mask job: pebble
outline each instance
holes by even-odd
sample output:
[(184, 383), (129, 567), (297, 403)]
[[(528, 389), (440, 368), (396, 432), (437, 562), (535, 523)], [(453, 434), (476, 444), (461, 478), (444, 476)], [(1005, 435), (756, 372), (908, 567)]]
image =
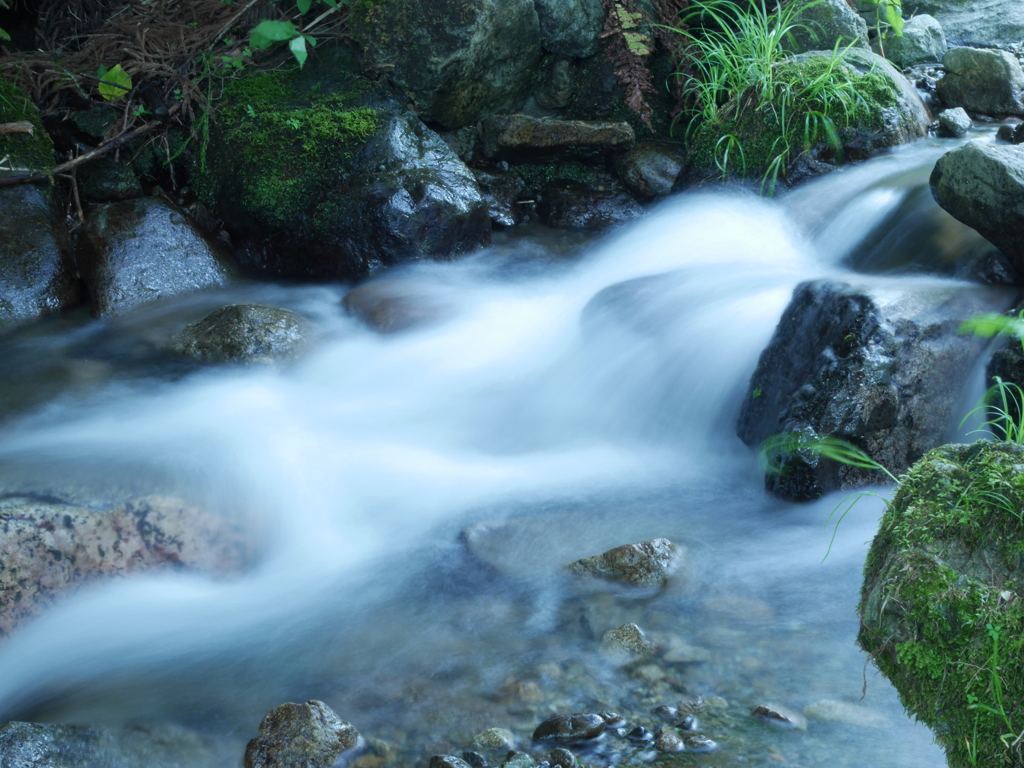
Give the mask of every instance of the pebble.
[(433, 755), (430, 759), (429, 764), (429, 768), (471, 768), (467, 762), (456, 756), (450, 755)]
[(487, 768), (487, 762), (483, 755), (471, 750), (467, 750), (462, 753), (461, 758), (472, 768)]
[(672, 753), (679, 752), (684, 750), (684, 743), (682, 738), (672, 728), (658, 728), (655, 737), (654, 748), (660, 752), (667, 753)]
[(759, 705), (750, 714), (756, 718), (775, 726), (785, 728), (792, 728), (800, 730), (807, 730), (807, 719), (802, 715), (779, 705)]
[(650, 655), (656, 651), (656, 646), (648, 640), (640, 628), (635, 624), (630, 623), (615, 628), (605, 633), (602, 639), (601, 646), (602, 653), (613, 656), (629, 656), (634, 657)]
[(514, 737), (510, 730), (499, 728), (490, 728), (475, 736), (473, 740), (474, 745), (481, 748), (495, 750), (508, 750), (513, 748), (514, 744)]
[(669, 720), (674, 719), (678, 716), (678, 710), (674, 707), (663, 705), (656, 707), (652, 712), (659, 717)]
[(605, 721), (601, 716), (596, 714), (581, 713), (570, 715), (557, 715), (550, 718), (539, 725), (534, 732), (532, 738), (538, 741), (551, 740), (569, 742), (591, 740), (602, 734), (605, 728)]
[(548, 758), (552, 766), (559, 768), (575, 768), (576, 764), (576, 757), (570, 750), (563, 748), (557, 748), (548, 753)]
[(806, 717), (845, 723), (858, 726), (874, 728), (888, 725), (888, 719), (881, 713), (861, 705), (837, 700), (824, 699), (810, 704), (803, 710)]
[(570, 572), (582, 575), (591, 575), (636, 586), (661, 587), (677, 567), (682, 556), (682, 549), (666, 538), (657, 538), (651, 540), (617, 547), (598, 555), (580, 559), (565, 566)]
[(694, 732), (698, 730), (698, 721), (695, 715), (691, 713), (684, 716), (674, 724), (674, 727), (689, 732)]
[(700, 734), (696, 734), (685, 737), (683, 741), (686, 749), (697, 752), (710, 752), (716, 750), (719, 745), (715, 741)]
[(534, 768), (535, 764), (533, 760), (528, 754), (521, 752), (511, 751), (505, 761), (501, 764), (503, 768)]
[(636, 726), (635, 728), (628, 732), (626, 738), (632, 741), (643, 742), (653, 741), (654, 737), (653, 734), (647, 729), (641, 726)]
[(601, 716), (607, 727), (611, 728), (625, 725), (625, 719), (617, 713), (613, 712), (602, 712)]

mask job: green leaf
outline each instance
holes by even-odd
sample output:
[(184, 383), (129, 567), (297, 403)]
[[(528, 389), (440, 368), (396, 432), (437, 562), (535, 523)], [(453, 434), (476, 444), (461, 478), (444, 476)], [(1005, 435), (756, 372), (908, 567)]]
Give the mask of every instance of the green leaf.
[(265, 20), (252, 29), (250, 35), (250, 43), (253, 47), (261, 49), (269, 48), (273, 43), (293, 39), (299, 35), (297, 28), (294, 23), (287, 21), (281, 21)]
[(296, 5), (299, 11), (302, 15), (306, 14), (309, 10), (312, 4), (312, 0), (296, 0)]
[(115, 101), (124, 97), (127, 92), (132, 89), (132, 82), (129, 76), (119, 64), (106, 72), (102, 79), (104, 82), (99, 83), (99, 93), (106, 101)]
[(0, 40), (3, 40), (10, 41), (11, 39), (9, 35), (6, 31), (1, 28), (0, 29)]
[(102, 64), (98, 66), (96, 76), (102, 79), (106, 75), (109, 70), (106, 66)]
[(324, 0), (325, 3), (331, 8), (335, 10), (339, 8), (337, 0)]
[(652, 54), (652, 42), (650, 38), (642, 33), (630, 31), (623, 31), (623, 37), (630, 52), (641, 57)]
[(300, 36), (291, 40), (289, 44), (289, 48), (300, 65), (300, 68), (303, 67), (305, 62), (308, 57), (308, 53), (306, 47), (306, 41), (305, 37)]
[(896, 36), (901, 37), (904, 23), (900, 6), (896, 3), (888, 2), (885, 5), (885, 14), (886, 22), (889, 24)]

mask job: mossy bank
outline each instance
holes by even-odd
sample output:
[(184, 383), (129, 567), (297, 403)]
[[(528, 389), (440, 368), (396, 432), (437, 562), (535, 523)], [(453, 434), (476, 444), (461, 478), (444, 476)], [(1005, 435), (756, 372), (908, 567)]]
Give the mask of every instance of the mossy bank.
[(951, 766), (1019, 766), (1024, 764), (1024, 747), (1017, 738), (1024, 726), (1024, 588), (1024, 446), (982, 440), (972, 445), (946, 445), (925, 455), (904, 478), (869, 550), (862, 593), (860, 643), (898, 690), (907, 711), (933, 728)]

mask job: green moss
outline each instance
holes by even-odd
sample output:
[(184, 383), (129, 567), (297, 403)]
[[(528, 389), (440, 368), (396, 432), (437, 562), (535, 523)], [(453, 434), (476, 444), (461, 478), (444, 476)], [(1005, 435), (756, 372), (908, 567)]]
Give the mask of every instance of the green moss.
[(1010, 745), (1024, 727), (1024, 596), (1017, 595), (1024, 570), (1024, 478), (1024, 448), (985, 440), (970, 446), (947, 446), (929, 453), (909, 471), (882, 522), (867, 559), (861, 609), (863, 620), (859, 641), (896, 687), (907, 710), (933, 728), (946, 749), (951, 766), (982, 765), (1022, 765), (1024, 749)]
[(42, 170), (47, 170), (56, 165), (53, 144), (42, 123), (38, 110), (25, 93), (17, 86), (5, 80), (0, 80), (0, 123), (27, 121), (31, 123), (34, 129), (33, 134), (23, 133), (14, 133), (0, 134), (0, 159), (9, 158), (3, 165)]
[[(209, 167), (200, 169), (196, 185), (202, 199), (226, 216), (235, 216), (275, 229), (295, 228), (330, 188), (339, 183), (349, 166), (353, 151), (380, 129), (378, 110), (352, 103), (373, 87), (365, 81), (352, 77), (326, 88), (315, 82), (304, 84), (299, 73), (267, 72), (244, 78), (227, 85), (213, 125)], [(233, 211), (231, 201), (241, 206)]]

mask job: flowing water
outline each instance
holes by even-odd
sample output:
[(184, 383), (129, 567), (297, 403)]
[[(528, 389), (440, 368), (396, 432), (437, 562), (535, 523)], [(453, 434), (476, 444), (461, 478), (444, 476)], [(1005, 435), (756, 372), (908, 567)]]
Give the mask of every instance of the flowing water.
[[(6, 334), (0, 341), (6, 366), (0, 485), (79, 498), (153, 492), (174, 494), (243, 523), (258, 554), (246, 575), (218, 582), (187, 575), (138, 578), (87, 591), (28, 625), (0, 650), (0, 709), (9, 717), (70, 722), (180, 721), (243, 748), (266, 711), (286, 700), (323, 699), (376, 743), (387, 764), (417, 766), (439, 751), (459, 753), (486, 727), (508, 727), (526, 749), (532, 729), (551, 713), (615, 710), (634, 724), (657, 727), (653, 708), (702, 695), (716, 704), (700, 717), (703, 732), (721, 745), (716, 752), (663, 755), (608, 737), (585, 761), (728, 766), (942, 766), (945, 762), (929, 731), (905, 717), (894, 692), (854, 645), (860, 568), (882, 504), (863, 502), (844, 521), (827, 560), (825, 523), (838, 498), (794, 506), (765, 495), (754, 454), (734, 436), (734, 423), (747, 381), (797, 282), (857, 270), (894, 272), (881, 279), (926, 284), (985, 249), (921, 194), (928, 172), (947, 144), (922, 144), (814, 182), (775, 203), (738, 193), (688, 194), (665, 202), (642, 221), (594, 242), (534, 232), (455, 263), (423, 265), (400, 273), (402, 284), (444, 310), (437, 322), (384, 337), (344, 314), (341, 287), (247, 285), (147, 308), (126, 319), (100, 323), (75, 314)], [(320, 330), (310, 355), (284, 370), (192, 367), (156, 352), (163, 339), (217, 305), (245, 302), (288, 307), (312, 319)], [(668, 537), (688, 550), (684, 569), (661, 594), (582, 591), (559, 572), (572, 559), (654, 536)], [(768, 701), (799, 710), (822, 699), (858, 704), (861, 723), (812, 718), (806, 730), (777, 730), (749, 717), (750, 709)], [(633, 621), (670, 653), (624, 666), (598, 652), (603, 631)]]

